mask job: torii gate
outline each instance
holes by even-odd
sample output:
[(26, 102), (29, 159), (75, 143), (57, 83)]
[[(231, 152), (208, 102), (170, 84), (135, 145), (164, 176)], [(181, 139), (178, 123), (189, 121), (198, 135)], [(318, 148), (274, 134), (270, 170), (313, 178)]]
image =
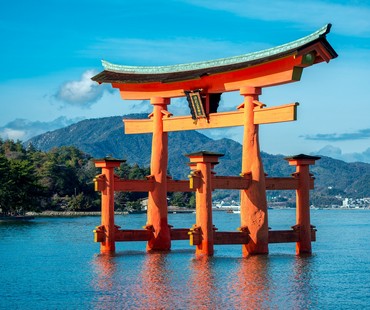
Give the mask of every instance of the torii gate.
[[(191, 244), (196, 245), (198, 254), (213, 255), (213, 244), (243, 244), (243, 255), (268, 253), (268, 243), (277, 242), (297, 242), (297, 253), (311, 253), (311, 241), (315, 241), (315, 229), (310, 225), (309, 206), (309, 190), (313, 188), (313, 179), (309, 173), (308, 166), (315, 163), (318, 157), (300, 155), (288, 158), (289, 164), (297, 165), (297, 171), (292, 178), (269, 178), (265, 176), (260, 154), (258, 132), (259, 124), (295, 121), (298, 103), (294, 103), (268, 108), (258, 100), (263, 88), (292, 82), (299, 81), (304, 68), (324, 61), (328, 62), (338, 56), (326, 39), (332, 25), (328, 24), (310, 35), (290, 43), (262, 51), (224, 59), (169, 66), (143, 67), (117, 65), (102, 61), (104, 70), (91, 79), (100, 83), (111, 83), (114, 88), (118, 88), (123, 99), (140, 100), (150, 100), (154, 110), (149, 116), (150, 120), (124, 120), (126, 134), (152, 133), (151, 175), (144, 181), (120, 180), (114, 176), (113, 168), (120, 165), (121, 160), (109, 159), (96, 160), (96, 166), (103, 169), (102, 174), (95, 179), (96, 189), (102, 191), (102, 225), (95, 230), (95, 240), (102, 243), (101, 252), (111, 252), (115, 250), (115, 241), (147, 240), (147, 251), (158, 250), (170, 250), (171, 240), (190, 239)], [(168, 132), (172, 131), (193, 130), (228, 127), (229, 126), (244, 126), (241, 177), (214, 176), (213, 168), (222, 154), (203, 151), (187, 155), (191, 159), (190, 166), (193, 171), (188, 181), (173, 181), (167, 176), (168, 156)], [(149, 191), (146, 229), (141, 231), (121, 230), (114, 223), (114, 192), (119, 190), (132, 191)], [(239, 233), (216, 232), (212, 222), (212, 191), (216, 188), (241, 189), (241, 226)], [(267, 210), (266, 189), (292, 189), (297, 191), (297, 222), (292, 231), (269, 231)], [(167, 220), (167, 194), (171, 191), (196, 191), (196, 225), (191, 229), (172, 229)], [(221, 93), (238, 90), (244, 99), (242, 104), (237, 107), (237, 111), (217, 113)], [(186, 97), (188, 101), (191, 115), (176, 117), (166, 110), (171, 98)]]

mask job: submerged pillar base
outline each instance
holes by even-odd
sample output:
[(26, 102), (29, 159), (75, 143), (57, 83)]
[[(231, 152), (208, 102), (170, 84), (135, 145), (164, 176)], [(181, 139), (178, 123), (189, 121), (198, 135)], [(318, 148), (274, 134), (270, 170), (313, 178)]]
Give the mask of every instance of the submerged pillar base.
[(167, 218), (163, 219), (161, 219), (160, 229), (158, 234), (156, 234), (155, 230), (152, 225), (146, 226), (143, 228), (147, 229), (152, 232), (152, 238), (148, 240), (146, 248), (147, 252), (160, 251), (170, 251), (171, 247), (170, 227), (168, 226), (167, 222)]

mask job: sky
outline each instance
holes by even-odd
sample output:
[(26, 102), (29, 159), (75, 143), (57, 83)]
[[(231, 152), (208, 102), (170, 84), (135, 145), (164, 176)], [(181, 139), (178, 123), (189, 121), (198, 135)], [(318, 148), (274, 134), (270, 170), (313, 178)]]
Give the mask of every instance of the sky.
[[(235, 0), (222, 1), (216, 0), (134, 0), (130, 1), (116, 0), (31, 1), (21, 0), (3, 2), (0, 12), (0, 31), (2, 35), (0, 54), (0, 137), (24, 140), (40, 133), (62, 127), (87, 118), (96, 118), (142, 112), (151, 113), (151, 105), (145, 101), (127, 101), (120, 98), (118, 90), (112, 89), (110, 85), (99, 85), (91, 81), (90, 77), (103, 70), (101, 59), (123, 65), (145, 66), (167, 65), (201, 61), (234, 56), (265, 49), (296, 40), (312, 33), (329, 22), (333, 24), (327, 38), (339, 56), (328, 63), (324, 62), (304, 69), (301, 81), (285, 85), (264, 88), (258, 100), (270, 107), (299, 101), (297, 122), (260, 125), (260, 140), (261, 150), (271, 154), (295, 155), (301, 153), (326, 155), (343, 160), (370, 162), (370, 1), (351, 1)], [(242, 142), (242, 130), (239, 126), (221, 130), (201, 131), (214, 139), (227, 138)], [(243, 100), (238, 92), (222, 94), (221, 110), (234, 110)], [(187, 104), (183, 98), (172, 99), (169, 109), (174, 115), (189, 114)]]

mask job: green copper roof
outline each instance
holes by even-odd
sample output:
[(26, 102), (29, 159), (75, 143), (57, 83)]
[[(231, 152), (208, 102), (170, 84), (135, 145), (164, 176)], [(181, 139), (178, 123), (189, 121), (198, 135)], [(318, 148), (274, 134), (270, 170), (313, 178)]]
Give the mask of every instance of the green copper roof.
[(217, 67), (221, 67), (243, 63), (249, 62), (253, 62), (264, 59), (268, 59), (278, 55), (285, 54), (303, 47), (318, 40), (324, 40), (326, 46), (333, 58), (338, 57), (334, 50), (325, 39), (325, 35), (330, 32), (331, 24), (327, 24), (315, 32), (307, 36), (292, 42), (288, 43), (272, 48), (261, 51), (246, 54), (232, 57), (200, 62), (196, 62), (185, 64), (162, 66), (128, 66), (113, 64), (103, 60), (101, 61), (105, 71), (128, 74), (163, 74), (197, 70)]

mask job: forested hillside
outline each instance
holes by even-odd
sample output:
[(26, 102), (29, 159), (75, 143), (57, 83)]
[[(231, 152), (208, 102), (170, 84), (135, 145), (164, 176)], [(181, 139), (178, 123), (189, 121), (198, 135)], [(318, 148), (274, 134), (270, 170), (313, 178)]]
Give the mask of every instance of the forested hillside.
[[(148, 167), (150, 162), (151, 144), (151, 134), (133, 135), (124, 135), (124, 129), (123, 118), (147, 118), (145, 114), (135, 114), (131, 115), (85, 120), (67, 127), (35, 137), (27, 142), (37, 149), (45, 151), (58, 146), (74, 146), (93, 157), (98, 158), (110, 155), (114, 157), (126, 159), (130, 165), (136, 164), (142, 167)], [(230, 139), (213, 140), (196, 131), (169, 132), (169, 174), (175, 179), (181, 179), (186, 178), (189, 172), (188, 159), (185, 154), (202, 150), (224, 153), (215, 169), (218, 175), (238, 175), (241, 170), (241, 145)], [(348, 163), (323, 156), (311, 169), (316, 179), (313, 195), (322, 201), (336, 199), (335, 196), (341, 195), (355, 198), (370, 197), (370, 164), (362, 163)], [(270, 176), (289, 176), (295, 169), (286, 162), (283, 155), (273, 155), (262, 152), (262, 157), (266, 174)], [(284, 154), (289, 156), (298, 154)]]
[[(94, 191), (93, 179), (100, 171), (95, 166), (91, 156), (72, 146), (55, 147), (46, 152), (38, 150), (33, 147), (24, 148), (20, 141), (16, 142), (9, 140), (4, 141), (0, 139), (0, 215), (16, 215), (23, 214), (28, 211), (34, 211), (39, 212), (47, 210), (60, 211), (100, 211), (100, 194)], [(129, 210), (141, 208), (140, 199), (147, 197), (147, 193), (120, 193), (116, 193), (116, 210)], [(123, 162), (116, 173), (120, 178), (143, 179), (149, 174), (149, 168), (142, 168), (137, 165), (131, 166)], [(188, 206), (190, 201), (188, 195), (169, 195), (170, 201), (180, 206)], [(183, 197), (188, 197), (187, 201), (183, 201)]]

